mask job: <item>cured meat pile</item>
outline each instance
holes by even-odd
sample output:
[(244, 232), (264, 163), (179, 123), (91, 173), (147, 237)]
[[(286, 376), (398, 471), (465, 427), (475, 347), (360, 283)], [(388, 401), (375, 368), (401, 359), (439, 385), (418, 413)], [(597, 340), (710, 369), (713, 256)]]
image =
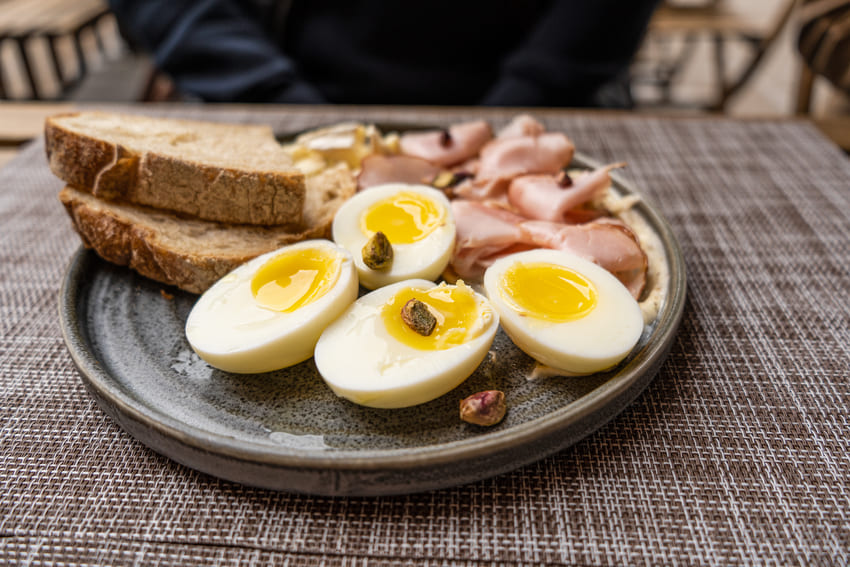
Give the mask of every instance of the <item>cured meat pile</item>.
[(610, 171), (625, 164), (609, 164), (594, 170), (570, 175), (567, 169), (572, 161), (575, 145), (564, 133), (546, 131), (542, 123), (527, 115), (519, 115), (495, 135), (487, 122), (477, 121), (456, 124), (444, 130), (405, 133), (400, 136), (400, 154), (373, 154), (363, 159), (358, 179), (360, 189), (384, 183), (395, 182), (432, 184), (444, 189), (450, 197), (457, 227), (457, 241), (450, 268), (464, 281), (479, 281), (487, 267), (506, 254), (537, 248), (550, 248), (568, 251), (595, 262), (616, 276), (638, 299), (646, 283), (647, 258), (635, 234), (626, 224), (598, 205), (599, 199), (610, 187)]

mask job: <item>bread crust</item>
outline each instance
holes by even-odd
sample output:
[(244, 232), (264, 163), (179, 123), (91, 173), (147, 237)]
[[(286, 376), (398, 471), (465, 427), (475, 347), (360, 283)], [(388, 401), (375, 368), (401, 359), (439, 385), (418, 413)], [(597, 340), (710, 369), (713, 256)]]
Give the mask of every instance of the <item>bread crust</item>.
[[(68, 124), (68, 120), (85, 119), (85, 113), (72, 113), (49, 117), (45, 123), (45, 142), (48, 164), (53, 173), (68, 184), (81, 188), (102, 199), (121, 200), (168, 210), (218, 222), (263, 225), (299, 225), (305, 198), (305, 177), (294, 166), (277, 170), (225, 167), (189, 157), (176, 157), (151, 151), (140, 151), (116, 142), (107, 141)], [(203, 124), (186, 121), (172, 121), (176, 124)], [(274, 139), (269, 129), (269, 142)]]
[(219, 279), (243, 263), (259, 255), (304, 239), (329, 237), (332, 221), (338, 207), (354, 193), (357, 183), (346, 168), (334, 168), (309, 180), (314, 186), (309, 200), (308, 215), (311, 223), (294, 229), (288, 225), (264, 227), (225, 224), (185, 218), (160, 210), (117, 201), (105, 201), (91, 195), (83, 188), (67, 186), (59, 192), (59, 197), (84, 245), (109, 262), (129, 267), (145, 277), (195, 293), (202, 293)]

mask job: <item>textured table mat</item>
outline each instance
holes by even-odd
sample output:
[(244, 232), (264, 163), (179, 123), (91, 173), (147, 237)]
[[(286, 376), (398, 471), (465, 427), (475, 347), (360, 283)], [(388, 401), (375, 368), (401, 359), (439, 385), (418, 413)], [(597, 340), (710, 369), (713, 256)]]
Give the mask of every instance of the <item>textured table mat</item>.
[[(601, 161), (627, 160), (623, 174), (668, 218), (685, 252), (689, 287), (683, 323), (668, 359), (650, 387), (620, 415), (576, 446), (510, 474), (454, 489), (399, 497), (334, 499), (256, 490), (197, 473), (148, 450), (103, 414), (88, 395), (62, 342), (57, 315), (57, 294), (68, 259), (80, 244), (55, 196), (62, 184), (47, 169), (40, 140), (30, 145), (0, 173), (0, 564), (281, 564), (476, 564), (493, 561), (521, 564), (847, 564), (850, 553), (850, 202), (850, 161), (806, 122), (659, 118), (597, 113), (540, 112), (548, 127), (568, 132), (581, 152)], [(485, 117), (501, 125), (511, 114), (494, 111), (344, 109), (228, 109), (215, 114), (195, 108), (157, 109), (157, 113), (270, 123), (281, 133), (349, 118), (402, 123), (445, 123), (462, 118)]]

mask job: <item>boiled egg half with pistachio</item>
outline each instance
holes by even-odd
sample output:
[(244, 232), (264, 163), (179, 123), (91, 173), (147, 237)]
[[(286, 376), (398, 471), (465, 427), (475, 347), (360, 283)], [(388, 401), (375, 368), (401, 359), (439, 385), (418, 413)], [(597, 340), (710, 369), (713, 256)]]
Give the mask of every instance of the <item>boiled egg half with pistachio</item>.
[(311, 358), (316, 343), (323, 330), (355, 301), (358, 291), (358, 282), (352, 259), (347, 251), (326, 240), (312, 240), (294, 244), (260, 256), (240, 266), (214, 284), (197, 301), (188, 317), (185, 330), (187, 339), (195, 352), (211, 366), (233, 373), (261, 373), (290, 366)]
[(434, 280), (440, 276), (450, 260), (456, 237), (456, 228), (449, 201), (441, 191), (428, 186), (392, 183), (368, 188), (355, 195), (343, 204), (336, 213), (332, 227), (333, 241), (350, 251), (354, 259), (361, 285), (369, 289), (375, 289), (388, 284), (413, 278)]
[(460, 281), (453, 285), (418, 279), (388, 285), (361, 297), (322, 333), (315, 350), (315, 362), (320, 375), (336, 394), (357, 404), (378, 408), (400, 408), (425, 403), (446, 393), (460, 384), (473, 373), (488, 353), (498, 327), (499, 319), (486, 298)]
[(578, 256), (557, 250), (538, 249), (507, 256), (498, 260), (485, 271), (484, 286), (489, 300), (500, 316), (502, 328), (518, 347), (539, 362), (564, 375), (585, 375), (609, 369), (624, 359), (634, 347), (642, 334), (644, 322), (639, 305), (622, 283), (605, 269)]

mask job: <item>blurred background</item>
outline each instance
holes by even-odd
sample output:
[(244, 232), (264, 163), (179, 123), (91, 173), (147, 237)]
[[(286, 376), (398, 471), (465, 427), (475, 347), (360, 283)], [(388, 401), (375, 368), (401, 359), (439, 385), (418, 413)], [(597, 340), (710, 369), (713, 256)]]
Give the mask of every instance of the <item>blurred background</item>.
[[(807, 116), (842, 148), (850, 151), (850, 104), (844, 94), (808, 68), (797, 48), (800, 2), (792, 0), (663, 0), (652, 20), (631, 71), (631, 88), (636, 112), (721, 114), (739, 117)], [(0, 104), (42, 102), (46, 110), (66, 104), (100, 102), (169, 101), (181, 98), (166, 76), (158, 72), (144, 54), (133, 52), (121, 36), (105, 0), (0, 0)], [(26, 121), (31, 114), (39, 114), (29, 104), (22, 106), (21, 121)]]

